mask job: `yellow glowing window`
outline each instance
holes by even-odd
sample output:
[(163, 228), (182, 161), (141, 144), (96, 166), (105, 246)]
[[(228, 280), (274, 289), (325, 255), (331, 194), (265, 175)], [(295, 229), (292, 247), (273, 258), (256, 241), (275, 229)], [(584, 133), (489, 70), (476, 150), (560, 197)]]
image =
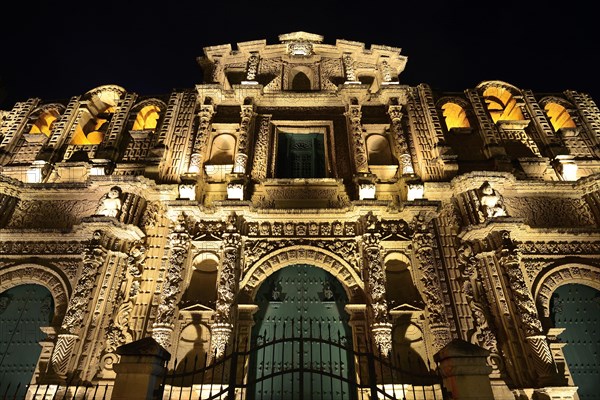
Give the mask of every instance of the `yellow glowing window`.
[(139, 130), (155, 130), (157, 125), (158, 120), (160, 115), (160, 108), (154, 105), (150, 105), (141, 109), (138, 113), (134, 122), (132, 130), (136, 131)]
[(574, 128), (577, 126), (566, 109), (561, 104), (551, 102), (547, 103), (544, 109), (555, 131), (564, 128)]
[(467, 118), (465, 110), (459, 105), (455, 103), (448, 102), (442, 106), (443, 114), (446, 124), (447, 129), (449, 130), (453, 128), (469, 128), (470, 124)]
[(31, 134), (43, 134), (49, 137), (52, 129), (52, 124), (58, 119), (59, 115), (58, 110), (49, 110), (42, 113), (35, 122), (32, 126), (29, 132)]
[(70, 144), (75, 145), (96, 145), (101, 143), (103, 139), (104, 135), (103, 131), (106, 129), (106, 125), (108, 124), (108, 120), (101, 118), (97, 118), (89, 121), (83, 127), (80, 123), (76, 128), (75, 133)]
[(516, 100), (508, 90), (500, 87), (489, 87), (484, 91), (483, 96), (487, 105), (487, 109), (495, 123), (499, 121), (508, 121), (523, 120), (525, 119), (519, 106), (518, 105)]

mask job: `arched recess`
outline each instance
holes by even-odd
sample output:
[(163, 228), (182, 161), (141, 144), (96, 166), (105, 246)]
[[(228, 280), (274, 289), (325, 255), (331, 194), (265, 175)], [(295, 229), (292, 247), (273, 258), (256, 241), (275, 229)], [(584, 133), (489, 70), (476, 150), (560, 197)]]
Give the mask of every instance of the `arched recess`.
[(563, 99), (555, 97), (547, 97), (539, 101), (555, 132), (557, 132), (561, 129), (567, 128), (568, 129), (572, 129), (576, 128), (576, 124), (569, 111), (575, 108), (572, 105)]
[(54, 302), (54, 312), (52, 322), (52, 326), (59, 327), (63, 319), (66, 312), (71, 291), (69, 283), (60, 276), (58, 272), (46, 266), (35, 264), (21, 264), (3, 268), (0, 272), (0, 293), (17, 286), (27, 284), (37, 284), (46, 287), (52, 295)]
[(341, 257), (332, 252), (317, 247), (309, 246), (291, 246), (271, 252), (254, 263), (245, 273), (240, 284), (240, 292), (244, 293), (248, 296), (248, 300), (254, 299), (260, 285), (266, 278), (276, 271), (287, 266), (297, 264), (309, 264), (323, 269), (330, 273), (340, 281), (346, 292), (349, 303), (360, 303), (365, 301), (364, 288), (364, 284), (355, 270)]
[(515, 87), (504, 82), (498, 81), (491, 81), (480, 84), (478, 88), (481, 92), (485, 102), (488, 111), (494, 123), (501, 121), (517, 121), (526, 120), (517, 102), (516, 96), (520, 95), (520, 91)]
[(32, 118), (33, 122), (29, 130), (28, 134), (42, 134), (49, 137), (54, 123), (60, 116), (64, 110), (64, 106), (57, 104), (50, 104), (44, 106), (32, 113)]
[(383, 135), (379, 134), (372, 134), (367, 137), (366, 143), (368, 154), (368, 161), (369, 165), (390, 165), (395, 164), (392, 155), (390, 144), (387, 137)]
[(386, 292), (388, 303), (391, 308), (404, 305), (409, 305), (415, 307), (423, 307), (423, 301), (417, 289), (414, 284), (414, 280), (412, 274), (411, 262), (405, 254), (397, 252), (387, 253), (383, 261), (386, 275)]
[(224, 133), (217, 136), (213, 139), (211, 147), (210, 156), (208, 164), (213, 165), (226, 165), (233, 164), (233, 160), (234, 156), (236, 141), (235, 137), (233, 135)]
[(447, 130), (449, 131), (453, 129), (466, 129), (472, 127), (468, 118), (465, 105), (461, 104), (454, 99), (446, 101), (442, 104), (440, 108), (442, 112)]
[[(190, 323), (182, 329), (177, 342), (177, 349), (175, 355), (175, 360), (177, 360), (177, 367), (175, 372), (184, 372), (192, 370), (193, 366), (199, 367), (204, 365), (208, 353), (210, 349), (210, 329), (206, 324), (200, 323)], [(183, 379), (182, 384), (188, 384), (192, 383), (193, 376), (189, 375)]]
[(309, 67), (305, 66), (296, 66), (289, 72), (288, 79), (288, 89), (295, 91), (308, 91), (313, 90), (315, 77), (313, 71)]
[(189, 283), (181, 298), (181, 308), (196, 305), (202, 305), (212, 309), (215, 309), (217, 278), (219, 262), (219, 258), (216, 254), (209, 252), (203, 252), (195, 256), (192, 262), (192, 271), (188, 279)]
[(549, 318), (551, 313), (550, 303), (553, 292), (559, 287), (566, 284), (582, 284), (600, 290), (600, 266), (580, 263), (565, 263), (551, 268), (538, 278), (536, 283), (532, 289), (539, 315), (545, 318)]
[(158, 105), (153, 104), (144, 105), (140, 110), (135, 113), (135, 119), (132, 128), (133, 131), (155, 131), (162, 111)]

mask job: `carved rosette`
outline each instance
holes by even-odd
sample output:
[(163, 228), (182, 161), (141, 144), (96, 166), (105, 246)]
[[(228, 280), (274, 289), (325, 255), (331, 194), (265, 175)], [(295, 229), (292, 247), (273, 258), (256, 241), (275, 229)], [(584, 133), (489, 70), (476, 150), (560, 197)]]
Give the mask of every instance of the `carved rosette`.
[(254, 109), (252, 105), (242, 105), (240, 114), (241, 120), (239, 128), (237, 148), (234, 164), (233, 172), (244, 174), (246, 171), (248, 157), (247, 153), (249, 133), (253, 118), (255, 114)]
[(74, 348), (75, 343), (79, 336), (79, 332), (83, 325), (83, 321), (94, 290), (97, 286), (97, 279), (99, 274), (99, 270), (105, 261), (106, 255), (106, 251), (101, 247), (100, 242), (102, 235), (101, 231), (95, 231), (91, 242), (85, 249), (83, 255), (83, 265), (82, 272), (77, 285), (70, 300), (61, 328), (62, 332), (58, 335), (57, 342), (51, 357), (51, 363), (52, 369), (58, 376), (63, 377), (65, 376), (69, 360)]
[(189, 165), (188, 172), (193, 173), (199, 173), (204, 160), (204, 155), (206, 150), (206, 146), (212, 119), (215, 113), (214, 105), (203, 105), (200, 110), (199, 115), (200, 122), (193, 147)]
[(168, 338), (165, 337), (169, 328), (172, 330), (175, 313), (177, 307), (176, 303), (181, 290), (182, 272), (187, 255), (190, 243), (190, 236), (187, 232), (185, 225), (185, 218), (181, 213), (177, 222), (169, 235), (169, 245), (170, 249), (169, 266), (163, 287), (155, 321), (153, 325), (153, 330), (152, 337), (164, 347), (167, 349), (170, 347), (170, 333)]
[(351, 132), (351, 143), (354, 156), (355, 165), (357, 173), (369, 173), (368, 164), (368, 160), (365, 142), (363, 135), (363, 128), (361, 122), (362, 114), (360, 105), (349, 105), (346, 113), (345, 114), (348, 119)]
[(399, 161), (402, 174), (414, 174), (414, 169), (407, 142), (401, 124), (401, 120), (403, 115), (401, 111), (401, 106), (393, 105), (388, 107), (388, 113), (391, 119), (390, 130), (391, 135), (395, 138), (394, 142), (397, 156)]
[(448, 328), (448, 324), (445, 313), (444, 304), (440, 281), (437, 272), (437, 262), (434, 253), (434, 236), (432, 222), (427, 220), (424, 215), (418, 215), (413, 223), (413, 248), (420, 265), (421, 277), (420, 279), (423, 284), (423, 292), (425, 296), (427, 306), (430, 329), (434, 336), (434, 346), (438, 350), (445, 346), (450, 339), (450, 334)]

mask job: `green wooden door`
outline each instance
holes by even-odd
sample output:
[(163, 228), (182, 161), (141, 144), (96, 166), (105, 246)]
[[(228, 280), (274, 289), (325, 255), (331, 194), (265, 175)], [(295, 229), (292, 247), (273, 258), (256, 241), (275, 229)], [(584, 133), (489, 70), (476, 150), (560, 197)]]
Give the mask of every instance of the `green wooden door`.
[(50, 324), (53, 312), (53, 300), (49, 291), (44, 286), (28, 284), (15, 287), (0, 294), (0, 393), (4, 394), (8, 393), (13, 398), (21, 398), (24, 394), (26, 385), (30, 382), (41, 352), (40, 341), (47, 336), (39, 329)]
[(600, 292), (590, 287), (577, 284), (569, 284), (559, 287), (553, 294), (552, 301), (553, 317), (555, 326), (567, 328), (560, 336), (561, 340), (567, 343), (564, 349), (565, 357), (575, 385), (579, 387), (578, 392), (580, 400), (600, 400)]
[[(351, 349), (351, 336), (344, 307), (347, 302), (347, 297), (340, 283), (329, 273), (319, 268), (307, 265), (294, 265), (280, 270), (273, 274), (261, 285), (255, 300), (260, 309), (255, 316), (256, 323), (252, 335), (253, 347), (258, 346), (258, 350), (252, 353), (251, 364), (251, 380), (256, 382), (251, 393), (256, 400), (269, 399), (353, 399), (355, 395), (346, 379), (352, 376), (354, 370), (344, 346)], [(317, 340), (305, 340), (309, 338), (331, 339), (343, 345), (336, 346)], [(285, 338), (298, 338), (290, 341), (271, 343), (274, 339)]]

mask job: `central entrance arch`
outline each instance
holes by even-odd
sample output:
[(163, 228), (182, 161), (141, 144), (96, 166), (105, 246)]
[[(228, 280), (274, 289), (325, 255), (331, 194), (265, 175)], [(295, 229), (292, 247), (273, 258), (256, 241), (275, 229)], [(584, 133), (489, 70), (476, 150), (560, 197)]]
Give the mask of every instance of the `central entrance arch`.
[[(295, 264), (275, 271), (261, 285), (256, 294), (255, 301), (259, 308), (255, 316), (255, 324), (252, 330), (252, 347), (259, 349), (252, 354), (250, 372), (254, 386), (249, 394), (256, 400), (276, 398), (281, 399), (353, 399), (355, 395), (347, 380), (354, 374), (354, 364), (347, 349), (352, 349), (352, 336), (348, 321), (348, 316), (344, 308), (348, 301), (347, 295), (339, 281), (325, 270), (308, 264)], [(340, 346), (329, 343), (336, 342)]]

